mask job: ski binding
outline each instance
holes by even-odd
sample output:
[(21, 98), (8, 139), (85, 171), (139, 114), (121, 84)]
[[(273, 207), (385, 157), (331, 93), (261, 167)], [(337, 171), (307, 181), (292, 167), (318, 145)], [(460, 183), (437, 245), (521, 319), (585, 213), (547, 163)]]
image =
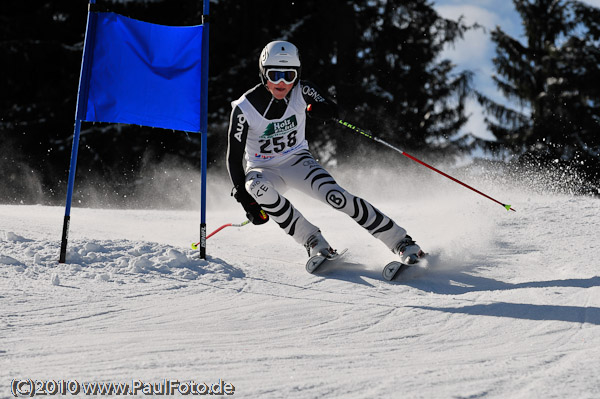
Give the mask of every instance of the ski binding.
[(313, 256), (309, 258), (306, 264), (306, 268), (307, 272), (313, 274), (321, 265), (327, 261), (333, 261), (338, 259), (346, 253), (348, 249), (346, 248), (340, 251), (336, 251), (328, 256), (318, 255)]

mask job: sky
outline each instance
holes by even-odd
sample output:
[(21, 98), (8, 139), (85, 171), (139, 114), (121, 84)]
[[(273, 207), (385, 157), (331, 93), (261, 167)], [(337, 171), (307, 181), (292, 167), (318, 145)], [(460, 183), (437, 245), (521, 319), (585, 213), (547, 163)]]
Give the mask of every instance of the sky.
[[(491, 77), (494, 73), (493, 65), (491, 61), (495, 54), (495, 47), (490, 38), (490, 32), (498, 26), (509, 35), (520, 40), (523, 36), (520, 16), (515, 9), (512, 1), (504, 0), (433, 0), (434, 7), (442, 17), (456, 20), (462, 15), (468, 25), (476, 22), (485, 27), (485, 32), (481, 29), (467, 33), (464, 40), (459, 42), (452, 48), (448, 48), (443, 56), (452, 60), (457, 66), (458, 70), (468, 69), (474, 72), (474, 88), (498, 103), (508, 104), (498, 91), (493, 82)], [(484, 139), (493, 139), (493, 135), (485, 127), (483, 108), (474, 100), (469, 100), (467, 111), (470, 116), (469, 121), (464, 130)], [(600, 0), (584, 0), (581, 2), (600, 8)]]

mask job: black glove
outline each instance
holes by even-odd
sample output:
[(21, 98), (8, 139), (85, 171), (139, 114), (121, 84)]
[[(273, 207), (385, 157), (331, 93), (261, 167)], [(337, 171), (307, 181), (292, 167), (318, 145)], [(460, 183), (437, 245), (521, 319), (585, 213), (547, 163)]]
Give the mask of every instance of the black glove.
[(246, 212), (247, 219), (254, 224), (258, 225), (266, 223), (269, 219), (269, 217), (256, 201), (247, 193), (245, 189), (240, 189), (239, 186), (233, 189), (232, 194), (236, 200), (240, 203)]
[(318, 103), (312, 103), (308, 104), (307, 109), (307, 115), (312, 118), (324, 121), (328, 121), (334, 118), (338, 118), (338, 112), (337, 108), (334, 104), (326, 102), (322, 102)]

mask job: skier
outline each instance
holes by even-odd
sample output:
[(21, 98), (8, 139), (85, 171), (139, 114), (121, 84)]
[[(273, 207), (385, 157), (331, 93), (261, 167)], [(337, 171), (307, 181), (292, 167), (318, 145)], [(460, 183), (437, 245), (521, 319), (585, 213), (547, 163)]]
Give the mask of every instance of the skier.
[(325, 239), (318, 227), (309, 222), (283, 195), (288, 188), (293, 188), (311, 196), (350, 216), (401, 258), (403, 263), (415, 263), (423, 254), (420, 248), (405, 230), (366, 201), (351, 194), (338, 185), (334, 179), (310, 154), (305, 136), (306, 116), (320, 120), (327, 120), (337, 116), (337, 105), (326, 97), (315, 85), (305, 80), (300, 80), (301, 63), (298, 49), (292, 43), (285, 41), (274, 41), (267, 44), (261, 52), (259, 60), (259, 73), (261, 82), (233, 102), (228, 134), (227, 168), (233, 185), (232, 194), (243, 207), (249, 220), (254, 224), (264, 224), (271, 218), (298, 243), (304, 245), (309, 255), (331, 256), (336, 252)]

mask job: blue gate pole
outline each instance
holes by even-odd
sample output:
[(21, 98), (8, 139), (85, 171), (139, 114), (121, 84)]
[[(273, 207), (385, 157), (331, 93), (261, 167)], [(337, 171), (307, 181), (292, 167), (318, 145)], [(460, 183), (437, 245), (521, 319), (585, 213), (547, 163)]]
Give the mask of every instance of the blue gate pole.
[(65, 263), (69, 229), (70, 223), (70, 215), (76, 170), (81, 124), (84, 114), (83, 108), (87, 100), (87, 94), (89, 83), (89, 72), (90, 64), (87, 57), (90, 47), (94, 40), (96, 19), (94, 14), (92, 13), (89, 5), (95, 4), (95, 0), (90, 0), (88, 7), (88, 15), (80, 76), (77, 100), (75, 124), (72, 147), (69, 172), (65, 213), (63, 225), (59, 263)]
[(207, 178), (207, 130), (208, 108), (208, 89), (209, 33), (209, 24), (208, 20), (209, 14), (209, 0), (203, 0), (203, 13), (202, 56), (202, 71), (201, 86), (202, 90), (201, 97), (201, 151), (201, 212), (200, 235), (200, 259), (206, 259), (206, 200)]
[(65, 263), (66, 259), (66, 254), (70, 221), (70, 214), (76, 169), (77, 158), (79, 141), (81, 121), (76, 119), (75, 124), (70, 164), (67, 193), (65, 212), (62, 234), (59, 263)]

